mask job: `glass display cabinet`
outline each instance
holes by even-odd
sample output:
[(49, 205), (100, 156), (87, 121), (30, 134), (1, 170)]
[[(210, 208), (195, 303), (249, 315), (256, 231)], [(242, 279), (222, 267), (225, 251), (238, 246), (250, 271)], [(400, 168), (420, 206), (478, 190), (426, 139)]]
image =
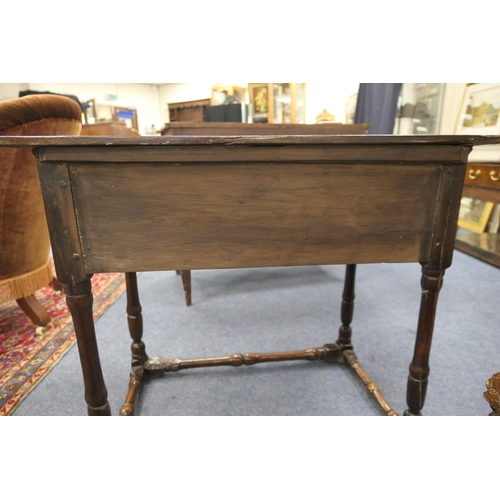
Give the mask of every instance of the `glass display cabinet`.
[(252, 106), (254, 117), (263, 118), (267, 118), (269, 123), (282, 123), (286, 124), (295, 123), (305, 123), (305, 113), (306, 83), (250, 83), (248, 87), (250, 103)]
[(399, 99), (394, 131), (395, 134), (438, 134), (439, 130), (442, 104), (444, 92), (444, 83), (404, 83), (402, 87)]

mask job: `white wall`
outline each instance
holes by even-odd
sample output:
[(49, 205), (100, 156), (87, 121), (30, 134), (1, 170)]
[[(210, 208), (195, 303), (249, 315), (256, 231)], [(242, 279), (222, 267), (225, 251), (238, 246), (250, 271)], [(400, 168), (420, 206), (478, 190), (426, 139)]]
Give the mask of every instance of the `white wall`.
[(454, 83), (447, 83), (445, 86), (443, 101), (441, 112), (441, 120), (439, 133), (445, 135), (454, 134), (466, 86), (466, 84)]
[(345, 103), (351, 95), (358, 93), (359, 83), (346, 83), (338, 81), (325, 81), (319, 82), (306, 83), (306, 124), (314, 124), (318, 115), (322, 113), (324, 109), (335, 116), (335, 121), (339, 123), (345, 123)]
[(168, 109), (168, 104), (172, 103), (211, 98), (211, 89), (215, 82), (199, 81), (196, 83), (172, 83), (160, 85), (158, 88), (158, 95), (160, 111), (160, 115), (162, 122), (162, 126), (170, 121)]
[[(98, 104), (111, 104), (136, 108), (138, 113), (139, 131), (142, 135), (147, 135), (152, 125), (159, 131), (169, 121), (168, 110), (168, 103), (210, 98), (212, 85), (217, 82), (207, 81), (199, 81), (195, 83), (174, 83), (157, 85), (141, 83), (0, 83), (0, 100), (16, 98), (20, 90), (34, 90), (76, 95), (82, 102), (94, 98)], [(306, 83), (306, 123), (315, 123), (315, 119), (324, 109), (335, 115), (337, 122), (345, 122), (345, 103), (349, 96), (358, 92), (359, 84), (330, 81)], [(466, 84), (456, 83), (447, 83), (445, 87), (439, 134), (453, 134)], [(108, 101), (105, 94), (114, 94), (118, 96), (116, 101)], [(247, 86), (247, 83), (234, 83), (240, 86)]]
[(18, 97), (21, 90), (26, 90), (28, 84), (10, 83), (0, 83), (0, 100), (4, 100), (16, 98)]

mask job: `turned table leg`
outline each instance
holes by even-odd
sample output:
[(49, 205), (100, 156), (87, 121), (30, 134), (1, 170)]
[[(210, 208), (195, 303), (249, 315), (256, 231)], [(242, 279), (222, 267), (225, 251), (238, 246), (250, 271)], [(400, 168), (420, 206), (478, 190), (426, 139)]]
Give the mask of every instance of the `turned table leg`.
[(137, 280), (137, 276), (135, 272), (129, 272), (125, 274), (126, 285), (128, 325), (130, 335), (132, 339), (131, 351), (132, 353), (132, 367), (127, 395), (125, 402), (122, 406), (120, 411), (120, 415), (126, 416), (134, 414), (134, 405), (138, 390), (142, 382), (144, 370), (144, 365), (148, 358), (145, 348), (145, 344), (142, 342), (143, 330), (142, 308), (139, 299)]
[(355, 286), (356, 264), (348, 264), (346, 268), (344, 286), (342, 297), (341, 316), (342, 324), (339, 329), (339, 335), (337, 343), (342, 349), (352, 349), (351, 336), (352, 338), (352, 330), (350, 325), (352, 321), (353, 315), (355, 294), (354, 292)]
[(407, 386), (407, 402), (408, 408), (404, 414), (407, 415), (421, 415), (421, 410), (424, 404), (430, 370), (429, 365), (429, 360), (438, 296), (443, 282), (444, 270), (431, 270), (422, 266), (422, 275), (421, 282), (422, 292), (416, 340), (413, 359), (409, 368), (409, 374)]
[(64, 285), (67, 303), (73, 319), (82, 369), (85, 389), (85, 397), (88, 407), (88, 414), (93, 416), (110, 415), (111, 411), (107, 398), (107, 390), (103, 378), (95, 332), (92, 307), (93, 303), (90, 274), (84, 281), (76, 284)]
[(193, 305), (192, 304), (191, 293), (191, 271), (189, 270), (180, 270), (179, 272), (181, 276), (183, 284), (183, 289), (184, 289), (186, 305), (189, 306)]

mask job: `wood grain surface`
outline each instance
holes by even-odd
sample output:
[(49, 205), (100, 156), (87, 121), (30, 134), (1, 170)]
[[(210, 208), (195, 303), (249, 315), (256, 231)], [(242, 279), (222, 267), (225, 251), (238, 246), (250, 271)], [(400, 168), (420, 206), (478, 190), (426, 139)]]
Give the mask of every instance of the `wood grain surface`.
[(87, 272), (226, 268), (350, 263), (418, 261), (432, 233), (437, 193), (442, 169), (441, 165), (359, 165), (253, 164), (241, 163), (222, 165), (102, 164), (96, 176), (95, 164), (71, 165), (72, 185), (85, 264)]

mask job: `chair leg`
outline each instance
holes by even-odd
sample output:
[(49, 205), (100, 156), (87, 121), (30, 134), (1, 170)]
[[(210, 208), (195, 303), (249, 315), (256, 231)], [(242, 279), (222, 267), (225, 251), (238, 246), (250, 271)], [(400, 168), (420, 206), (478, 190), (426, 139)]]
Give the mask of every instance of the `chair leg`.
[(54, 292), (57, 297), (61, 297), (63, 293), (64, 289), (62, 283), (61, 283), (56, 279), (58, 278), (54, 278), (50, 284), (50, 285), (54, 291)]
[(192, 304), (191, 295), (191, 274), (190, 270), (181, 270), (180, 272), (183, 284), (183, 289), (184, 287), (186, 305), (189, 306), (193, 305)]
[(50, 317), (33, 293), (32, 295), (22, 298), (16, 300), (17, 303), (28, 317), (35, 325), (44, 327), (49, 323), (51, 319)]
[(53, 278), (52, 282), (50, 284), (52, 288), (56, 291), (62, 291), (63, 289), (63, 285), (56, 279), (58, 278)]

